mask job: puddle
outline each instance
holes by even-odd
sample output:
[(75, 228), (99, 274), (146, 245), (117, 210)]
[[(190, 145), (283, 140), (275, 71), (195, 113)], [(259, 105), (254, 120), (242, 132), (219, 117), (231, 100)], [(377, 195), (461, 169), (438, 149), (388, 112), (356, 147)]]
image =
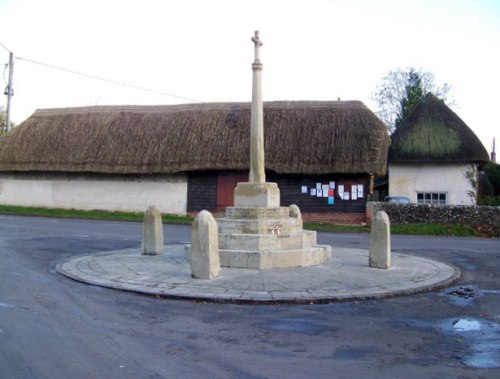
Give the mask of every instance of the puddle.
[(462, 344), (463, 355), (459, 355), (461, 363), (471, 368), (487, 369), (500, 368), (500, 324), (486, 320), (469, 317), (457, 317), (436, 321), (416, 319), (408, 319), (404, 318), (396, 321), (397, 325), (417, 328), (428, 329), (434, 329), (445, 335), (449, 336), (456, 340), (460, 340)]
[(482, 290), (482, 293), (485, 294), (489, 294), (500, 295), (500, 290)]
[(500, 325), (486, 320), (470, 318), (457, 318), (455, 319), (447, 319), (440, 323), (438, 327), (444, 332), (460, 336), (468, 347), (468, 351), (463, 358), (463, 363), (467, 366), (473, 368), (500, 368)]
[(274, 331), (278, 331), (295, 333), (304, 334), (318, 334), (326, 330), (327, 326), (323, 324), (323, 320), (313, 317), (283, 317), (285, 318), (274, 319), (268, 322), (259, 325), (264, 329)]
[(481, 330), (481, 323), (476, 320), (466, 319), (457, 319), (452, 322), (452, 326), (455, 331), (463, 332), (470, 331), (476, 331)]

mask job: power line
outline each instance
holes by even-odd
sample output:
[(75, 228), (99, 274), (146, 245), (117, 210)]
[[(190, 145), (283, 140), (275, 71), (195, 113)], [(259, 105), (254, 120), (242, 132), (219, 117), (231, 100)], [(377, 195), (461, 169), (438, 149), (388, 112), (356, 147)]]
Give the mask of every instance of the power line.
[[(45, 63), (22, 57), (16, 56), (16, 59), (25, 61), (34, 64), (42, 66), (56, 70), (68, 73), (101, 81), (113, 84), (136, 89), (148, 92), (160, 94), (166, 96), (180, 99), (185, 100), (197, 102), (202, 102), (196, 99), (180, 96), (173, 94), (140, 86), (135, 85), (101, 77), (96, 75), (88, 74), (65, 68)], [(2, 45), (4, 48), (6, 47)]]
[(0, 42), (0, 46), (4, 48), (6, 51), (10, 53), (11, 51), (11, 50), (7, 48), (4, 44)]

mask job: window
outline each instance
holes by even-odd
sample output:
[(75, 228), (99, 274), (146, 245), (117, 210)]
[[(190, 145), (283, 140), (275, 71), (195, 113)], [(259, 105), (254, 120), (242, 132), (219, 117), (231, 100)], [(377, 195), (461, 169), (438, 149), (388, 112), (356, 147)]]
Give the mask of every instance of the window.
[(420, 204), (446, 205), (447, 203), (447, 193), (437, 192), (417, 192), (417, 203)]

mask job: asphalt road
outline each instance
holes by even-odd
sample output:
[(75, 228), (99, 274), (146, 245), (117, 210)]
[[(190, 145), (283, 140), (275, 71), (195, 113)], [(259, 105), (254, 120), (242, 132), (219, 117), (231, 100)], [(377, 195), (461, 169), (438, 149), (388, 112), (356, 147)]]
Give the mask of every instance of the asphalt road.
[[(500, 239), (447, 238), (394, 236), (392, 240), (393, 251), (416, 254), (454, 264), (462, 270), (463, 276), (453, 288), (433, 293), (375, 301), (306, 305), (242, 305), (166, 300), (80, 284), (55, 273), (54, 267), (57, 262), (74, 255), (139, 246), (142, 225), (130, 223), (0, 216), (0, 378), (299, 378), (500, 378), (500, 281), (498, 276), (500, 265)], [(341, 247), (368, 247), (368, 236), (356, 234), (321, 234), (318, 242)], [(189, 228), (181, 226), (166, 226), (165, 231), (166, 242), (188, 242), (190, 233)]]

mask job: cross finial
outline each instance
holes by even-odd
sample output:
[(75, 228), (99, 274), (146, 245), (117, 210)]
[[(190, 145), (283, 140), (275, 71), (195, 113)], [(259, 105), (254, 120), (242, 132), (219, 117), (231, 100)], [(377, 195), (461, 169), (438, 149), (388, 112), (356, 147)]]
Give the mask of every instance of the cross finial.
[(254, 37), (251, 38), (251, 41), (254, 42), (255, 46), (255, 62), (259, 62), (259, 47), (263, 45), (263, 42), (260, 40), (259, 35), (259, 31), (255, 31), (255, 33)]

